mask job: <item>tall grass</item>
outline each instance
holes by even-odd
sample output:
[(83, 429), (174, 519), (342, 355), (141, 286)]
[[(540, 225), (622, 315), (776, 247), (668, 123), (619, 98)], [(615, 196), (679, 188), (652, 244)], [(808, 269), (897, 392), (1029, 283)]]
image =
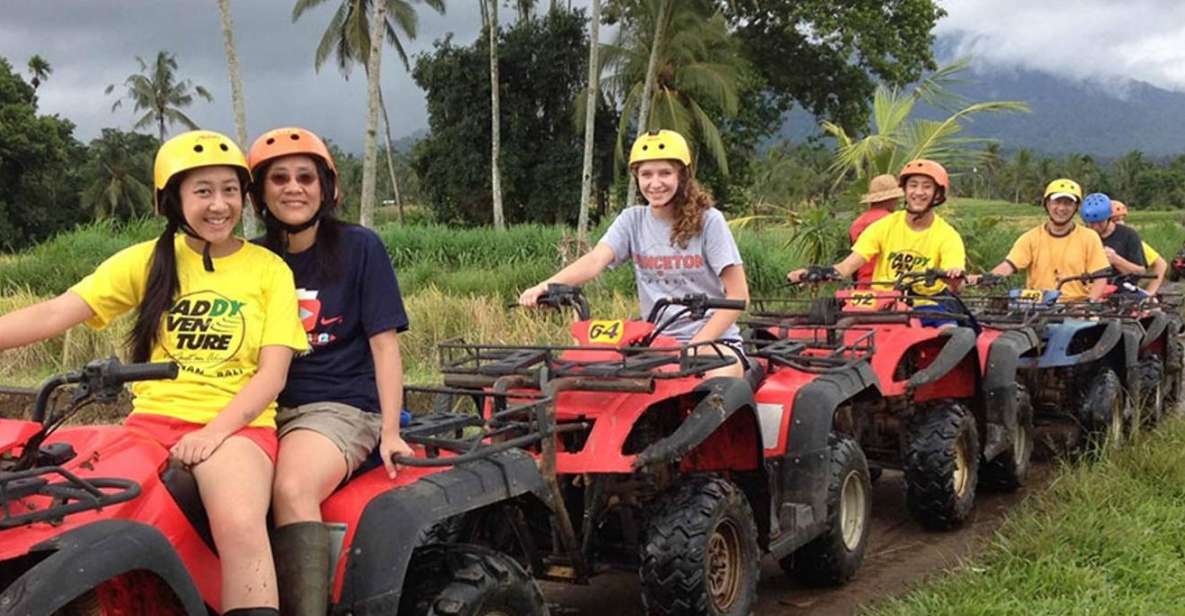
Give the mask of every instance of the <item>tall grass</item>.
[[(461, 337), (468, 341), (495, 344), (569, 343), (568, 326), (574, 315), (546, 309), (532, 310), (509, 307), (506, 301), (492, 296), (451, 294), (432, 285), (404, 299), (412, 329), (399, 337), (408, 383), (430, 383), (438, 381), (438, 358), (435, 345), (446, 339)], [(123, 356), (123, 341), (132, 320), (126, 316), (117, 320), (107, 330), (95, 332), (84, 326), (78, 326), (65, 335), (23, 348), (0, 351), (0, 384), (30, 386), (52, 373), (75, 368), (91, 359), (113, 355)], [(632, 296), (604, 290), (593, 292), (589, 298), (594, 318), (624, 318), (637, 314), (637, 302)], [(0, 296), (0, 315), (45, 299), (26, 293)]]
[(1063, 468), (1046, 493), (1027, 502), (1010, 516), (986, 551), (957, 570), (909, 594), (864, 613), (874, 616), (993, 614), (1004, 615), (1053, 614), (1182, 614), (1181, 580), (1185, 578), (1185, 447), (1185, 421), (1178, 419), (1167, 423), (1157, 432), (1097, 464)]
[[(431, 285), (450, 293), (491, 295), (509, 299), (558, 270), (565, 262), (579, 255), (569, 230), (561, 226), (521, 225), (500, 232), (487, 228), (464, 229), (437, 225), (387, 225), (379, 229), (406, 294)], [(157, 220), (141, 220), (122, 226), (99, 222), (62, 234), (28, 252), (14, 255), (0, 263), (0, 293), (29, 292), (39, 295), (57, 295), (92, 271), (103, 260), (123, 248), (158, 235), (162, 227)], [(777, 231), (738, 232), (736, 236), (749, 278), (750, 288), (769, 294), (781, 286), (783, 276), (798, 261)], [(634, 283), (628, 266), (607, 273), (595, 286), (623, 293), (633, 293)], [(593, 233), (597, 238), (604, 230)]]

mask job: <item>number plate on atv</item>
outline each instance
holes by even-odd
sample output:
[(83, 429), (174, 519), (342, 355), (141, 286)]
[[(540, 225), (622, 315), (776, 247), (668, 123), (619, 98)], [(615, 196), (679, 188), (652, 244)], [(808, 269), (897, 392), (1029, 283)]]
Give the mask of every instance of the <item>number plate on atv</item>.
[(1042, 302), (1044, 297), (1043, 291), (1039, 289), (1021, 289), (1017, 298), (1022, 301), (1037, 302)]
[(892, 308), (900, 297), (899, 293), (892, 291), (885, 291), (853, 290), (841, 289), (836, 292), (836, 298), (843, 302), (843, 312), (866, 312), (888, 310)]
[(625, 327), (623, 320), (594, 320), (589, 322), (588, 331), (588, 342), (595, 344), (616, 344), (621, 340), (624, 334)]

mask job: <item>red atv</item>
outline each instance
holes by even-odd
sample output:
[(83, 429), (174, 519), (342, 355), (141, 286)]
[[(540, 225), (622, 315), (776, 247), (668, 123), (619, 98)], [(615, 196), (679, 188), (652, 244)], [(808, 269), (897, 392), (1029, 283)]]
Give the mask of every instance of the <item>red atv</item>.
[[(940, 529), (958, 526), (970, 514), (978, 482), (1013, 490), (1025, 481), (1031, 454), (1030, 419), (1025, 391), (1015, 383), (1017, 358), (1036, 342), (1027, 332), (1010, 332), (982, 328), (963, 306), (954, 312), (937, 308), (933, 301), (909, 295), (915, 285), (933, 286), (945, 273), (933, 270), (903, 274), (889, 290), (840, 288), (833, 297), (815, 299), (804, 312), (800, 300), (764, 300), (765, 308), (756, 312), (750, 336), (758, 345), (821, 340), (835, 349), (869, 348), (864, 387), (840, 407), (833, 420), (837, 431), (856, 439), (877, 465), (904, 470), (907, 504), (912, 514), (926, 527)], [(833, 269), (809, 268), (805, 283), (836, 282)], [(778, 303), (791, 305), (789, 309), (772, 309)], [(958, 306), (957, 295), (944, 296)]]
[[(498, 400), (482, 396), (509, 393), (509, 400), (554, 400), (555, 441), (541, 443), (543, 474), (557, 476), (557, 500), (571, 517), (548, 522), (528, 507), (462, 516), (449, 529), (452, 538), (516, 550), (541, 578), (586, 584), (589, 577), (613, 568), (640, 571), (643, 605), (648, 614), (749, 615), (754, 604), (762, 554), (770, 553), (808, 581), (835, 584), (849, 579), (862, 562), (868, 533), (870, 508), (868, 468), (859, 445), (834, 432), (827, 404), (838, 404), (831, 387), (844, 387), (845, 373), (819, 379), (819, 384), (764, 394), (764, 362), (752, 362), (742, 378), (705, 378), (703, 373), (738, 361), (712, 343), (686, 345), (662, 335), (668, 308), (700, 318), (710, 309), (743, 309), (744, 303), (696, 295), (659, 301), (647, 320), (592, 320), (578, 288), (551, 284), (540, 304), (575, 308), (580, 319), (571, 325), (574, 346), (503, 346), (443, 343), (445, 383), (468, 388), (460, 397), (472, 400), (488, 419), (502, 416)], [(554, 467), (548, 460), (554, 446)]]
[[(49, 380), (38, 393), (32, 421), (0, 420), (0, 615), (59, 614), (184, 614), (202, 616), (219, 611), (219, 564), (195, 482), (189, 471), (170, 465), (168, 452), (156, 442), (122, 426), (61, 426), (75, 411), (93, 400), (113, 400), (127, 381), (176, 377), (175, 364), (120, 364), (113, 358)], [(445, 452), (451, 463), (406, 469), (392, 482), (380, 467), (362, 471), (323, 504), (324, 520), (334, 528), (336, 574), (332, 613), (369, 614), (498, 614), (532, 616), (547, 614), (539, 589), (515, 560), (484, 545), (430, 545), (432, 527), (443, 519), (509, 502), (528, 502), (545, 511), (552, 493), (541, 475), (535, 458), (519, 446), (544, 440), (538, 433), (492, 444), (486, 424), (475, 417), (429, 416), (414, 420), (404, 430), (406, 440), (437, 453), (442, 443), (454, 442), (437, 435), (465, 430), (472, 433), (461, 454)], [(46, 412), (57, 388), (74, 385), (71, 401), (61, 413)], [(533, 402), (511, 410), (521, 415), (540, 414), (541, 403)]]

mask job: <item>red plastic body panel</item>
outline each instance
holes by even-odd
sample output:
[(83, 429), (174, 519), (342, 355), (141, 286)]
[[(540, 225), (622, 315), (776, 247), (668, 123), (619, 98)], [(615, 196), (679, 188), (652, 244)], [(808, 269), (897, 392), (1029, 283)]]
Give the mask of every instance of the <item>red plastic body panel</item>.
[[(96, 511), (81, 512), (65, 517), (61, 524), (38, 523), (3, 531), (0, 542), (0, 561), (23, 555), (33, 546), (75, 528), (103, 519), (128, 519), (149, 525), (159, 530), (175, 548), (205, 602), (218, 609), (220, 602), (220, 570), (217, 558), (191, 526), (159, 479), (160, 473), (168, 459), (168, 452), (154, 440), (120, 426), (88, 426), (61, 429), (50, 436), (45, 443), (69, 443), (78, 455), (62, 467), (82, 478), (95, 477), (131, 479), (139, 483), (142, 490), (137, 498)], [(0, 420), (0, 434), (7, 444), (11, 436), (28, 435), (28, 422)], [(14, 513), (21, 513), (20, 505), (40, 507), (46, 504), (47, 497), (31, 497), (14, 504)], [(51, 475), (46, 477), (51, 481), (59, 480)]]

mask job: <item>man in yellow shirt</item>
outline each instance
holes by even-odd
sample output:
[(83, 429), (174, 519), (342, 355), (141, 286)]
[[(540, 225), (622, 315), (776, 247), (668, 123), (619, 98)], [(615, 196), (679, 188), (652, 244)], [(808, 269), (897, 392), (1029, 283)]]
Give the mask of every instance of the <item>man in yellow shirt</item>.
[[(1005, 260), (990, 271), (994, 275), (1007, 276), (1024, 269), (1027, 273), (1026, 287), (1043, 290), (1057, 290), (1059, 279), (1106, 270), (1110, 265), (1099, 235), (1090, 229), (1076, 225), (1073, 221), (1083, 197), (1082, 188), (1075, 182), (1065, 178), (1055, 180), (1046, 186), (1043, 202), (1049, 219), (1043, 224), (1026, 232), (1016, 241)], [(1100, 279), (1092, 282), (1089, 286), (1079, 281), (1068, 282), (1061, 287), (1061, 299), (1065, 301), (1096, 300), (1102, 296), (1107, 281)]]
[[(955, 229), (935, 213), (934, 208), (945, 202), (949, 191), (949, 178), (945, 169), (937, 162), (920, 159), (907, 163), (899, 175), (899, 185), (905, 190), (906, 208), (873, 222), (858, 238), (849, 256), (832, 267), (836, 278), (846, 278), (866, 263), (875, 262), (873, 278), (882, 287), (890, 287), (893, 281), (903, 273), (937, 269), (945, 271), (952, 287), (956, 286), (965, 269), (966, 258), (963, 241)], [(939, 281), (932, 287), (915, 287), (914, 291), (928, 296), (947, 289), (947, 283)], [(786, 276), (792, 283), (801, 281), (809, 269), (802, 268), (791, 272)]]
[[(1146, 285), (1145, 290), (1149, 295), (1155, 296), (1164, 282), (1168, 269), (1167, 261), (1147, 242), (1142, 242), (1147, 267), (1157, 276)], [(1112, 219), (1116, 224), (1124, 225), (1128, 214), (1128, 207), (1122, 202), (1112, 199), (1112, 208), (1113, 212)]]

